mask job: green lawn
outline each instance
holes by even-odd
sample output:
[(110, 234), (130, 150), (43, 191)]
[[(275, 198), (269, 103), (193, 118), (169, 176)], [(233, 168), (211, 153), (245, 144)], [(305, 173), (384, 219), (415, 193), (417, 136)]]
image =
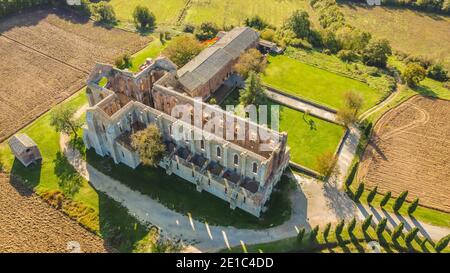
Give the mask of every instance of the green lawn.
[[(389, 231), (384, 231), (381, 237), (377, 235), (373, 227), (369, 227), (368, 232), (362, 233), (361, 224), (357, 224), (355, 229), (351, 234), (348, 232), (346, 224), (339, 238), (335, 234), (333, 225), (327, 238), (324, 238), (323, 231), (324, 227), (320, 227), (316, 242), (312, 242), (309, 238), (309, 234), (306, 234), (301, 242), (298, 242), (296, 237), (293, 237), (267, 243), (245, 246), (247, 252), (252, 253), (257, 253), (261, 252), (266, 253), (304, 252), (320, 252), (353, 253), (361, 253), (372, 252), (367, 245), (368, 242), (373, 241), (381, 242), (381, 251), (384, 253), (413, 252), (424, 253), (435, 252), (433, 246), (430, 242), (426, 242), (423, 247), (419, 245), (423, 238), (416, 238), (409, 246), (405, 243), (403, 234), (397, 241), (393, 241)], [(227, 249), (220, 251), (224, 253), (238, 253), (245, 252), (242, 246), (234, 247), (230, 250)], [(450, 247), (448, 247), (442, 252), (450, 253)]]
[(111, 0), (110, 3), (113, 7), (115, 11), (116, 15), (119, 20), (123, 21), (134, 22), (132, 15), (135, 7), (139, 5), (145, 6), (149, 8), (155, 15), (157, 24), (174, 25), (176, 22), (179, 14), (186, 4), (186, 0), (151, 0), (153, 1), (145, 0)]
[(154, 37), (154, 40), (150, 43), (143, 49), (132, 56), (132, 67), (129, 68), (130, 71), (135, 72), (139, 71), (139, 67), (143, 64), (144, 64), (146, 59), (149, 58), (154, 58), (158, 57), (162, 50), (167, 46), (170, 41), (166, 41), (163, 45), (159, 39), (159, 38)]
[[(291, 149), (291, 160), (310, 169), (317, 170), (317, 156), (329, 152), (334, 153), (336, 150), (345, 132), (345, 128), (339, 125), (311, 116), (306, 116), (303, 112), (269, 101), (269, 105), (275, 105), (279, 106), (279, 131), (284, 131), (288, 133), (288, 144)], [(228, 96), (222, 104), (222, 106), (229, 105), (237, 105), (239, 97), (239, 90), (236, 89)]]
[(305, 9), (309, 10), (309, 6), (307, 1), (300, 0), (292, 1), (266, 0), (261, 3), (261, 1), (245, 0), (193, 0), (191, 6), (188, 11), (184, 22), (199, 24), (206, 21), (210, 21), (214, 22), (220, 26), (227, 25), (242, 25), (245, 19), (254, 15), (258, 15), (265, 19), (267, 22), (276, 26), (281, 26), (284, 21), (297, 9)]
[(374, 106), (380, 99), (384, 93), (371, 88), (365, 83), (336, 74), (298, 61), (285, 55), (269, 56), (269, 64), (262, 79), (265, 83), (293, 95), (313, 101), (336, 109), (340, 109), (344, 107), (344, 94), (351, 90), (356, 91), (362, 95), (364, 99), (364, 103), (362, 112)]
[[(148, 233), (147, 228), (139, 224), (120, 204), (97, 191), (85, 180), (78, 174), (61, 153), (59, 143), (59, 134), (50, 125), (50, 111), (39, 118), (29, 126), (20, 131), (29, 135), (39, 146), (43, 159), (41, 164), (26, 168), (14, 158), (6, 141), (0, 144), (0, 161), (4, 165), (4, 170), (21, 177), (30, 188), (34, 189), (37, 194), (44, 196), (48, 193), (57, 190), (62, 191), (67, 198), (74, 201), (79, 210), (72, 207), (64, 211), (87, 228), (107, 239), (116, 249), (126, 252), (132, 251), (136, 243), (144, 239)], [(88, 102), (84, 89), (62, 104), (68, 106), (79, 107)]]

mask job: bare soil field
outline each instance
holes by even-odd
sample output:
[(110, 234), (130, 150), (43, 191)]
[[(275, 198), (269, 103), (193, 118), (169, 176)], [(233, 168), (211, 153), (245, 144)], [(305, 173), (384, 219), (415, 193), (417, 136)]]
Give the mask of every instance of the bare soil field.
[(117, 29), (107, 29), (87, 20), (66, 11), (55, 9), (40, 9), (13, 16), (0, 21), (0, 142), (4, 139), (46, 111), (84, 86), (87, 77), (95, 62), (111, 62), (120, 55), (126, 53), (133, 53), (143, 48), (152, 39)]
[(375, 126), (372, 140), (367, 147), (362, 160), (358, 174), (358, 181), (364, 181), (370, 189), (377, 185), (380, 192), (385, 193), (390, 190), (396, 197), (401, 191), (409, 190), (408, 200), (412, 200), (416, 197), (420, 198), (421, 205), (444, 211), (450, 212), (450, 159), (450, 125), (449, 121), (450, 113), (450, 101), (415, 96), (384, 115)]
[(106, 252), (110, 251), (101, 238), (86, 230), (77, 223), (70, 219), (62, 213), (51, 207), (19, 182), (11, 181), (10, 177), (5, 174), (0, 173), (0, 253), (11, 252), (69, 252), (74, 251), (77, 244), (72, 242), (78, 242), (80, 247), (80, 252)]

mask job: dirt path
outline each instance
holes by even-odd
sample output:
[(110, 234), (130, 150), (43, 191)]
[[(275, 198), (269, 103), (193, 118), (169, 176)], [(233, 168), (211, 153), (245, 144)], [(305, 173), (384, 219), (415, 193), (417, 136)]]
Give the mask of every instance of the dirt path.
[(0, 252), (67, 252), (76, 251), (78, 245), (81, 252), (107, 252), (108, 250), (101, 238), (89, 232), (60, 212), (54, 209), (41, 200), (38, 196), (24, 186), (18, 181), (11, 180), (8, 175), (0, 173)]

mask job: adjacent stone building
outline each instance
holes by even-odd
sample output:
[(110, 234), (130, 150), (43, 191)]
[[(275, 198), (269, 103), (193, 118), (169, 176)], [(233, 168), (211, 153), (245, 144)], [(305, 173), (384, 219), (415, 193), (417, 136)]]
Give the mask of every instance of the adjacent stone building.
[[(249, 48), (258, 46), (258, 34), (250, 28), (237, 28), (225, 34), (213, 45), (205, 50), (184, 67), (179, 69), (168, 59), (160, 57), (155, 60), (148, 60), (137, 74), (117, 69), (109, 65), (98, 64), (88, 79), (88, 96), (90, 106), (87, 111), (87, 123), (83, 131), (83, 139), (87, 148), (93, 148), (99, 155), (111, 157), (116, 163), (123, 163), (135, 169), (140, 163), (139, 157), (130, 144), (130, 138), (133, 133), (146, 127), (150, 124), (156, 124), (161, 131), (167, 152), (164, 158), (159, 164), (169, 175), (175, 174), (196, 185), (197, 190), (209, 192), (230, 203), (232, 209), (238, 207), (258, 217), (262, 213), (274, 187), (289, 163), (290, 154), (287, 145), (287, 134), (277, 132), (227, 112), (216, 106), (210, 105), (204, 102), (233, 72), (233, 66), (240, 54)], [(108, 79), (106, 86), (99, 86), (104, 78)]]

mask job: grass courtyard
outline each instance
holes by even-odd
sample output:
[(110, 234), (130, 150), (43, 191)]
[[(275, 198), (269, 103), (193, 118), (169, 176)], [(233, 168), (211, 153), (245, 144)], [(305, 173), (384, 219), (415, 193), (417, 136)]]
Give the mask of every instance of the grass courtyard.
[[(317, 170), (317, 157), (327, 152), (335, 152), (345, 132), (345, 128), (341, 126), (312, 116), (308, 116), (297, 110), (269, 101), (268, 106), (275, 105), (279, 106), (279, 131), (286, 131), (288, 134), (288, 144), (291, 149), (291, 160), (310, 169)], [(239, 90), (235, 89), (225, 100), (221, 105), (237, 105), (239, 97)]]
[(364, 104), (361, 113), (375, 105), (383, 95), (383, 93), (372, 88), (366, 84), (357, 80), (342, 76), (338, 74), (306, 64), (284, 55), (269, 56), (269, 64), (262, 79), (268, 85), (298, 97), (307, 99), (332, 108), (337, 109), (344, 107), (344, 94), (351, 90), (356, 91), (364, 97)]

